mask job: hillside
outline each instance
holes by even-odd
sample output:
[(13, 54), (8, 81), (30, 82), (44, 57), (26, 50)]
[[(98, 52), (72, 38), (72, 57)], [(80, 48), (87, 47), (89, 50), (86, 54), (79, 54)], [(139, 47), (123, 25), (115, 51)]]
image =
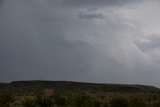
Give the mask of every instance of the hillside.
[(64, 81), (14, 81), (10, 83), (0, 83), (0, 93), (4, 92), (5, 91), (10, 91), (14, 93), (19, 93), (34, 92), (39, 88), (53, 88), (54, 91), (63, 93), (72, 92), (85, 91), (91, 93), (105, 93), (109, 92), (120, 93), (159, 93), (160, 91), (160, 89), (157, 88), (152, 86), (141, 85), (137, 85), (119, 84), (107, 84), (89, 83), (78, 82)]

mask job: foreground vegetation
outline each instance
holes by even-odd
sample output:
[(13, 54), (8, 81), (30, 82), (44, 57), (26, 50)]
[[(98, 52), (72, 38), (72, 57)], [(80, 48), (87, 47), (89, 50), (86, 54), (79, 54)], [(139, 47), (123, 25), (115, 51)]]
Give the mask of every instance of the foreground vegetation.
[(160, 107), (160, 95), (153, 93), (134, 93), (130, 94), (124, 93), (113, 93), (97, 94), (93, 94), (82, 92), (78, 92), (80, 93), (68, 94), (61, 94), (57, 93), (52, 95), (54, 96), (46, 97), (42, 95), (14, 95), (6, 93), (0, 95), (0, 107)]
[[(112, 85), (108, 86), (110, 89), (110, 91), (102, 91), (105, 90), (109, 90), (104, 88), (104, 84), (99, 87), (91, 85), (90, 84), (86, 86), (84, 84), (82, 88), (82, 86), (77, 88), (78, 85), (76, 85), (76, 88), (72, 88), (75, 87), (75, 82), (74, 85), (70, 85), (72, 84), (67, 85), (63, 83), (63, 85), (59, 83), (58, 84), (57, 86), (64, 86), (56, 89), (56, 84), (54, 88), (50, 87), (48, 87), (53, 89), (53, 94), (49, 96), (45, 96), (44, 93), (44, 89), (47, 88), (45, 84), (39, 83), (41, 84), (37, 84), (34, 86), (29, 85), (29, 87), (34, 89), (32, 91), (27, 88), (26, 89), (27, 85), (21, 87), (21, 84), (16, 85), (16, 89), (19, 91), (15, 91), (15, 87), (7, 86), (0, 87), (2, 89), (3, 87), (4, 91), (0, 93), (0, 107), (160, 107), (160, 94), (157, 88), (150, 87), (144, 86), (145, 87), (140, 86), (140, 88), (133, 88), (129, 86), (123, 86), (117, 87)], [(112, 86), (113, 90), (111, 90), (110, 86), (111, 88)], [(69, 87), (68, 91), (67, 87)], [(120, 88), (123, 87), (125, 88)], [(117, 90), (119, 91), (114, 91)]]

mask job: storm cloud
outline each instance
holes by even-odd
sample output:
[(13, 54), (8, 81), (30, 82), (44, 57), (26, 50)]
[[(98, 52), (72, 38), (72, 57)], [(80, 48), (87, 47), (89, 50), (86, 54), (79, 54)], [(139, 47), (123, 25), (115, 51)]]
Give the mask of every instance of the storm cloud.
[(141, 3), (140, 2), (144, 0), (64, 0), (64, 4), (66, 5), (75, 7), (76, 6), (91, 6), (89, 5), (96, 6), (110, 6), (108, 7), (113, 6), (119, 6), (126, 5), (131, 3), (132, 4), (137, 2)]
[[(158, 59), (160, 52), (160, 39), (159, 35), (160, 33), (158, 29), (160, 26), (158, 23), (160, 15), (158, 11), (160, 5), (157, 1), (139, 0), (44, 0), (6, 0), (0, 3), (0, 77), (0, 81), (26, 80), (31, 79), (63, 80), (113, 83), (134, 83), (154, 85), (159, 86), (158, 82), (160, 81), (159, 76), (160, 76), (159, 67), (160, 58)], [(154, 20), (152, 20), (152, 16), (154, 16)]]

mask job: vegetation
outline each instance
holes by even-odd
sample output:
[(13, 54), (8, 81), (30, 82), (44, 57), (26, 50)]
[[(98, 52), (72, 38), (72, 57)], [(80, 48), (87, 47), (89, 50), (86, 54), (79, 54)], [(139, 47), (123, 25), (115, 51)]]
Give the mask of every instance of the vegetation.
[[(155, 94), (151, 93), (130, 93), (131, 94), (123, 93), (108, 93), (101, 95), (103, 94), (94, 94), (83, 92), (78, 92), (80, 93), (70, 95), (66, 94), (54, 94), (53, 96), (49, 97), (41, 97), (39, 100), (37, 96), (20, 96), (15, 99), (20, 101), (19, 105), (21, 105), (21, 107), (160, 107), (160, 95)], [(18, 104), (17, 104), (10, 101), (8, 102), (13, 103), (11, 107), (17, 107)], [(9, 105), (4, 105), (0, 107), (9, 107)], [(5, 104), (10, 104), (8, 103), (7, 103)]]
[(0, 96), (0, 107), (9, 107), (10, 103), (13, 103), (14, 102), (14, 98), (11, 93), (2, 93)]
[[(85, 86), (83, 83), (83, 89), (81, 85), (78, 90), (73, 84), (67, 83), (67, 85), (66, 85), (62, 82), (60, 85), (62, 86), (62, 83), (64, 87), (58, 90), (54, 89), (53, 94), (48, 96), (44, 95), (44, 92), (43, 92), (45, 88), (51, 88), (53, 87), (47, 87), (47, 85), (43, 83), (37, 83), (37, 84), (31, 87), (31, 84), (29, 84), (25, 86), (21, 87), (21, 85), (19, 84), (14, 84), (14, 88), (13, 86), (8, 86), (13, 88), (11, 89), (14, 89), (0, 94), (0, 107), (160, 107), (160, 94), (157, 88), (152, 87), (148, 86), (140, 86), (142, 88), (138, 88), (139, 86), (129, 86), (125, 85), (119, 86), (109, 85), (111, 86), (113, 90), (107, 91), (105, 91), (110, 89), (104, 89), (105, 85), (96, 86), (99, 84), (94, 85), (94, 84), (89, 85), (93, 87), (91, 87)], [(27, 88), (24, 91), (21, 89), (25, 89), (24, 87), (28, 87), (28, 85), (29, 85), (32, 90), (32, 91)], [(18, 86), (19, 90), (15, 92), (15, 90)], [(119, 92), (114, 90), (119, 90), (117, 89), (121, 90)], [(68, 90), (66, 87), (69, 86)], [(96, 87), (94, 90), (93, 86)], [(123, 89), (122, 87), (124, 87), (124, 91)], [(78, 86), (77, 83), (76, 86)], [(3, 88), (5, 88), (4, 85)], [(65, 90), (64, 89), (65, 86)]]

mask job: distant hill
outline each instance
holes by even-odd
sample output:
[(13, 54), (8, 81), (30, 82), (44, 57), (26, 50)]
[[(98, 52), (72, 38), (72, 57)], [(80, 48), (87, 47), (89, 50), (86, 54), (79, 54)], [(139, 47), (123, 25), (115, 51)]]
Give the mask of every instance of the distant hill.
[(64, 93), (70, 92), (74, 92), (85, 91), (91, 93), (106, 93), (110, 92), (119, 93), (160, 93), (160, 89), (153, 86), (140, 85), (136, 85), (120, 84), (107, 84), (89, 83), (80, 82), (62, 81), (43, 81), (39, 80), (41, 81), (14, 81), (10, 83), (0, 83), (0, 93), (7, 91), (8, 93), (8, 91), (16, 93), (21, 93), (34, 92), (39, 88), (44, 88), (42, 89), (49, 88), (53, 88), (54, 91)]

